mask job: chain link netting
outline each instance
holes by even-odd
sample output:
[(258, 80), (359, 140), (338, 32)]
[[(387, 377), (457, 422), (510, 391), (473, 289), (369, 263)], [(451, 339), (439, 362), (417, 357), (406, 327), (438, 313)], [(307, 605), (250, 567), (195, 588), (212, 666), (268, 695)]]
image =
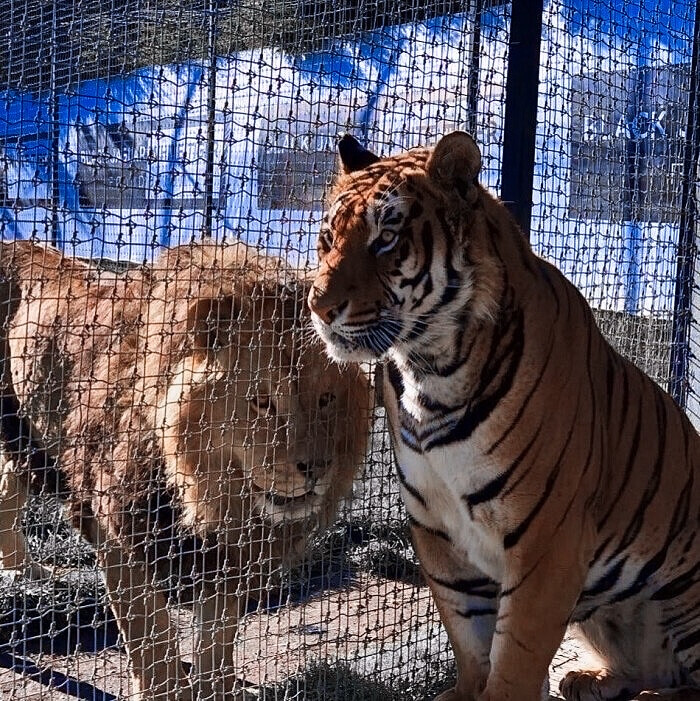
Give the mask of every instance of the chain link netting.
[[(127, 537), (118, 529), (94, 549), (68, 521), (90, 530), (93, 513), (66, 514), (57, 496), (63, 485), (5, 469), (6, 495), (0, 526), (14, 537), (19, 573), (3, 572), (0, 603), (0, 691), (8, 698), (127, 698), (137, 692), (127, 667), (128, 626), (139, 627), (144, 649), (163, 641), (157, 620), (139, 625), (139, 609), (115, 621), (114, 597), (146, 583), (165, 598), (184, 661), (197, 666), (218, 643), (200, 635), (192, 611), (225, 622), (233, 597), (242, 609), (232, 654), (235, 683), (252, 697), (355, 700), (432, 698), (453, 675), (450, 648), (411, 547), (407, 518), (401, 504), (382, 407), (365, 396), (372, 420), (354, 480), (338, 498), (338, 518), (299, 522), (313, 534), (289, 572), (278, 577), (267, 558), (275, 541), (287, 555), (296, 536), (253, 525), (258, 485), (241, 457), (243, 477), (220, 473), (191, 504), (209, 503), (223, 493), (241, 514), (204, 533), (186, 527), (172, 502), (180, 493), (151, 447), (171, 424), (158, 402), (181, 408), (193, 383), (207, 388), (195, 422), (180, 435), (197, 435), (197, 447), (173, 448), (208, 464), (229, 427), (223, 419), (211, 430), (217, 408), (231, 418), (237, 401), (247, 401), (241, 450), (269, 449), (272, 463), (295, 442), (275, 424), (261, 440), (254, 432), (281, 395), (280, 417), (304, 425), (296, 444), (308, 447), (334, 389), (323, 392), (296, 367), (311, 343), (299, 294), (316, 262), (316, 239), (339, 136), (348, 131), (382, 155), (434, 141), (443, 133), (462, 128), (475, 134), (483, 153), (482, 183), (500, 192), (511, 6), (494, 0), (346, 2), (282, 0), (111, 0), (7, 0), (0, 5), (0, 238), (53, 244), (80, 268), (26, 254), (35, 262), (11, 268), (16, 279), (0, 279), (0, 328), (7, 334), (17, 304), (27, 304), (26, 316), (10, 330), (27, 379), (17, 422), (33, 426), (23, 438), (28, 459), (41, 462), (40, 475), (69, 451), (84, 449), (77, 473), (95, 474), (88, 462), (116, 474), (121, 449), (145, 459), (138, 477), (120, 477), (121, 503), (145, 522)], [(664, 386), (680, 381), (692, 421), (700, 425), (700, 300), (695, 209), (697, 150), (692, 81), (696, 2), (548, 0), (543, 17), (531, 240), (535, 250), (555, 263), (584, 292), (611, 342)], [(256, 325), (248, 340), (222, 344), (248, 353), (248, 374), (212, 384), (177, 343), (177, 335), (220, 355), (223, 335), (247, 319)], [(166, 252), (209, 238), (216, 243), (209, 265), (180, 263)], [(298, 493), (265, 483), (268, 513), (293, 513)], [(98, 382), (114, 383), (115, 391), (99, 404), (101, 426), (93, 426), (88, 404)], [(128, 580), (113, 588), (109, 607), (100, 570), (108, 565)], [(244, 261), (226, 269), (227, 253), (239, 240), (249, 245)], [(128, 572), (154, 542), (145, 580)], [(157, 373), (137, 360), (150, 352), (168, 357)], [(345, 403), (334, 408), (336, 422), (360, 410)], [(230, 297), (226, 329), (211, 327)], [(212, 594), (200, 585), (204, 576), (224, 583)], [(556, 665), (562, 667), (578, 653), (564, 647)], [(4, 364), (0, 391), (6, 392), (12, 368)], [(308, 467), (315, 457), (281, 459)], [(248, 280), (256, 264), (262, 281)], [(12, 250), (3, 247), (5, 271)], [(3, 412), (16, 411), (3, 396)]]

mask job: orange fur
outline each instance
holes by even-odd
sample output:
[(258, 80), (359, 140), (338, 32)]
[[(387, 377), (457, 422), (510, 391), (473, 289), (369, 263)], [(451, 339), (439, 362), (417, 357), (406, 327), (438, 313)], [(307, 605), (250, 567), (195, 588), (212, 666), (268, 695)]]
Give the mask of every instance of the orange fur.
[[(205, 698), (228, 699), (237, 693), (233, 645), (237, 620), (245, 609), (247, 597), (261, 591), (271, 570), (298, 560), (307, 549), (310, 536), (331, 523), (341, 500), (347, 495), (366, 448), (371, 400), (367, 379), (356, 369), (341, 370), (328, 363), (318, 344), (303, 340), (305, 283), (290, 273), (279, 260), (263, 256), (242, 244), (184, 246), (165, 252), (152, 266), (113, 274), (63, 257), (57, 250), (24, 242), (0, 244), (0, 292), (3, 305), (1, 391), (18, 404), (18, 416), (25, 416), (66, 486), (74, 524), (93, 542), (104, 570), (110, 601), (127, 646), (135, 685), (143, 699), (189, 699), (196, 690)], [(191, 552), (180, 552), (180, 571), (196, 573), (195, 611), (201, 633), (192, 689), (186, 681), (162, 592), (152, 585), (167, 553), (183, 538), (200, 546)], [(19, 509), (15, 496), (22, 491), (22, 454), (5, 434), (6, 480), (3, 508)], [(153, 508), (154, 499), (162, 494), (174, 513)]]
[(458, 671), (457, 686), (440, 696), (441, 701), (534, 701), (547, 696), (547, 669), (569, 623), (573, 621), (606, 661), (605, 673), (573, 673), (561, 687), (567, 699), (578, 701), (628, 698), (640, 691), (700, 685), (700, 437), (674, 401), (636, 367), (616, 353), (602, 336), (584, 299), (556, 268), (536, 257), (504, 206), (477, 183), (481, 155), (471, 136), (455, 131), (436, 144), (379, 160), (348, 136), (340, 142), (342, 172), (332, 190), (319, 241), (320, 266), (308, 298), (314, 325), (332, 357), (343, 362), (381, 360), (385, 363), (383, 392), (404, 500), (412, 522), (415, 546), (454, 650)]

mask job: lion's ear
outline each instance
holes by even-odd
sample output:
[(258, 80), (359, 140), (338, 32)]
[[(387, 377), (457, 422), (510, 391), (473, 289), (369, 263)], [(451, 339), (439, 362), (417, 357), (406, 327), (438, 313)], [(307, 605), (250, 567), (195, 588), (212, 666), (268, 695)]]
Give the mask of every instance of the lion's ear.
[(468, 133), (461, 131), (455, 131), (443, 137), (435, 146), (427, 162), (426, 169), (429, 176), (444, 187), (461, 189), (472, 184), (481, 169), (481, 154), (475, 141)]
[(366, 168), (379, 160), (379, 157), (365, 148), (353, 137), (349, 134), (345, 134), (338, 142), (338, 149), (342, 171), (347, 174)]
[(239, 312), (233, 298), (229, 296), (218, 298), (205, 298), (197, 300), (189, 306), (187, 320), (187, 328), (192, 340), (193, 348), (201, 350), (210, 350), (222, 346), (225, 340), (222, 333), (230, 329), (233, 320), (237, 317)]

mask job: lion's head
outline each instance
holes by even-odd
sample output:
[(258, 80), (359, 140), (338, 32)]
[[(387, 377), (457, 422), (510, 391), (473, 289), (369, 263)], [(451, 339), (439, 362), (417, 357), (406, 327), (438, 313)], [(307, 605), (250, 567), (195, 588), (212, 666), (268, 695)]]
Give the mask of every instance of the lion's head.
[(149, 338), (167, 331), (173, 341), (166, 354), (161, 343), (151, 342), (147, 352), (161, 355), (145, 365), (166, 378), (157, 391), (154, 426), (160, 442), (168, 482), (178, 495), (186, 525), (199, 532), (209, 532), (237, 522), (253, 511), (272, 524), (309, 517), (321, 525), (331, 517), (340, 498), (347, 493), (365, 451), (371, 402), (368, 381), (359, 369), (341, 369), (330, 363), (305, 324), (304, 297), (309, 287), (287, 275), (277, 260), (260, 256), (241, 244), (225, 247), (205, 245), (172, 250), (155, 287)]

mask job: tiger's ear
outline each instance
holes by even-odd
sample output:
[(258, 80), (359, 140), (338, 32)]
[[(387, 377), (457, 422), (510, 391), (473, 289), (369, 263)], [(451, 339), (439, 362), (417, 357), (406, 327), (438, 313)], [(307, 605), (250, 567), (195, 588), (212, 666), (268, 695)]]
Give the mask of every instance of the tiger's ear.
[(437, 143), (428, 159), (426, 169), (429, 176), (443, 186), (456, 188), (460, 191), (470, 186), (475, 180), (481, 168), (481, 154), (475, 141), (468, 133), (461, 131), (455, 131), (445, 136)]
[(379, 160), (378, 156), (363, 147), (355, 138), (346, 133), (338, 142), (338, 150), (340, 158), (340, 162), (344, 173), (348, 174), (365, 168)]
[(189, 306), (187, 318), (187, 329), (192, 341), (194, 350), (206, 351), (218, 348), (226, 342), (225, 333), (230, 330), (233, 321), (238, 317), (239, 311), (233, 297), (209, 297), (196, 300)]

